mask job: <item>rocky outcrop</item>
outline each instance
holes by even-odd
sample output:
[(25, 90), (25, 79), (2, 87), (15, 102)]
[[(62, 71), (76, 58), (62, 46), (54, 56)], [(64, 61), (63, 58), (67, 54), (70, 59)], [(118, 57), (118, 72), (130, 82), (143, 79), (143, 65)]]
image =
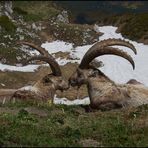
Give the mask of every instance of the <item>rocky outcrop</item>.
[(12, 18), (12, 12), (13, 14), (12, 5), (12, 1), (1, 1), (0, 4), (0, 16), (5, 15), (9, 17), (10, 18)]
[(67, 11), (63, 10), (61, 13), (61, 14), (58, 15), (56, 21), (59, 22), (65, 23), (69, 23), (68, 15)]
[(138, 40), (138, 41), (143, 43), (147, 45), (148, 45), (148, 30), (145, 34), (145, 35), (142, 36), (140, 40)]

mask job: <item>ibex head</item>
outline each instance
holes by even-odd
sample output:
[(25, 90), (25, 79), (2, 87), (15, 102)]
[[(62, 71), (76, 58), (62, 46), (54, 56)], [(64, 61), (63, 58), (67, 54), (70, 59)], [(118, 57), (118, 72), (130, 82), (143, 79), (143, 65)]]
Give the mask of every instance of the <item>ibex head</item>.
[(49, 86), (47, 87), (51, 86), (56, 90), (62, 90), (60, 91), (67, 90), (69, 87), (68, 82), (65, 81), (67, 80), (64, 80), (62, 76), (56, 76), (52, 74), (47, 74), (49, 75), (44, 76), (41, 80), (42, 85), (45, 86)]
[(97, 43), (90, 48), (86, 53), (83, 58), (80, 64), (76, 70), (69, 79), (69, 84), (72, 86), (81, 86), (82, 84), (86, 84), (88, 83), (88, 79), (92, 77), (97, 77), (97, 80), (98, 82), (100, 77), (100, 81), (104, 81), (104, 79), (108, 79), (109, 81), (109, 78), (102, 72), (95, 67), (90, 64), (90, 62), (94, 59), (99, 56), (110, 54), (114, 55), (119, 56), (129, 61), (134, 69), (135, 67), (134, 61), (133, 61), (132, 57), (125, 52), (122, 51), (117, 48), (111, 47), (109, 46), (117, 45), (129, 47), (136, 55), (136, 50), (134, 46), (130, 43), (124, 40), (118, 39), (108, 39)]
[(52, 71), (52, 73), (50, 74), (45, 75), (45, 76), (38, 81), (35, 85), (35, 86), (40, 87), (44, 87), (44, 85), (47, 89), (48, 85), (51, 89), (51, 87), (56, 90), (61, 90), (61, 91), (65, 90), (69, 88), (68, 82), (63, 78), (61, 70), (59, 65), (56, 61), (44, 48), (38, 47), (32, 43), (27, 42), (24, 41), (18, 42), (18, 44), (22, 44), (27, 45), (37, 50), (40, 54), (39, 56), (35, 56), (30, 58), (22, 64), (24, 65), (28, 64), (31, 61), (37, 60), (41, 61), (45, 61), (43, 62), (48, 63)]

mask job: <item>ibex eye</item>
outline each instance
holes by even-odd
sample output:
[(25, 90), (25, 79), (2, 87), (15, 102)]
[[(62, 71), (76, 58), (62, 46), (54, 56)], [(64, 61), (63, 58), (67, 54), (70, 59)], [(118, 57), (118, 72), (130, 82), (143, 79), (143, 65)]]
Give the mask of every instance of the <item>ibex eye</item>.
[(46, 77), (44, 79), (43, 77), (43, 82), (46, 83), (47, 83), (51, 82), (50, 78)]

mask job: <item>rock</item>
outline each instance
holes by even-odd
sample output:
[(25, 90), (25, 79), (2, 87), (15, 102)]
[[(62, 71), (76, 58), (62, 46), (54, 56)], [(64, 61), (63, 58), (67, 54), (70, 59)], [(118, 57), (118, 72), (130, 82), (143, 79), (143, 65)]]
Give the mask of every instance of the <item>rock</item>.
[(12, 8), (12, 1), (1, 1), (0, 4), (0, 16), (5, 15), (9, 17), (11, 20), (13, 11)]
[(121, 33), (123, 29), (126, 24), (127, 23), (124, 23), (120, 24), (116, 31), (116, 33)]
[(99, 61), (95, 59), (89, 64), (92, 66), (98, 68), (105, 66), (104, 65), (102, 61)]
[(98, 36), (101, 36), (105, 33), (102, 33), (98, 25), (95, 24), (93, 27), (94, 32), (95, 31)]
[(34, 31), (39, 31), (37, 30), (41, 31), (42, 27), (41, 26), (37, 26), (34, 22), (32, 25), (32, 29), (36, 30)]
[(95, 32), (100, 32), (98, 25), (95, 24), (93, 28)]
[(82, 139), (84, 140), (80, 140), (79, 144), (83, 147), (98, 147), (102, 146), (101, 143), (93, 139)]
[(1, 61), (1, 63), (5, 64), (7, 61), (5, 58), (2, 58)]
[(146, 32), (145, 35), (142, 36), (141, 39), (138, 40), (138, 42), (141, 42), (147, 45), (148, 45), (148, 32)]
[(67, 11), (63, 10), (61, 13), (61, 14), (58, 15), (56, 21), (58, 22), (69, 23), (69, 21)]

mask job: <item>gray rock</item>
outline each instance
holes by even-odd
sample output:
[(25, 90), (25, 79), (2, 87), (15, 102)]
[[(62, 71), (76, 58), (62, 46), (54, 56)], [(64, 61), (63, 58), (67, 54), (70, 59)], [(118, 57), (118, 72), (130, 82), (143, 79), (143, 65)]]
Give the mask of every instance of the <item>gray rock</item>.
[(67, 11), (63, 10), (61, 13), (61, 14), (58, 15), (56, 21), (58, 22), (69, 23), (69, 21)]
[(0, 4), (0, 16), (5, 15), (9, 17), (11, 20), (13, 11), (12, 8), (12, 1), (1, 1)]

